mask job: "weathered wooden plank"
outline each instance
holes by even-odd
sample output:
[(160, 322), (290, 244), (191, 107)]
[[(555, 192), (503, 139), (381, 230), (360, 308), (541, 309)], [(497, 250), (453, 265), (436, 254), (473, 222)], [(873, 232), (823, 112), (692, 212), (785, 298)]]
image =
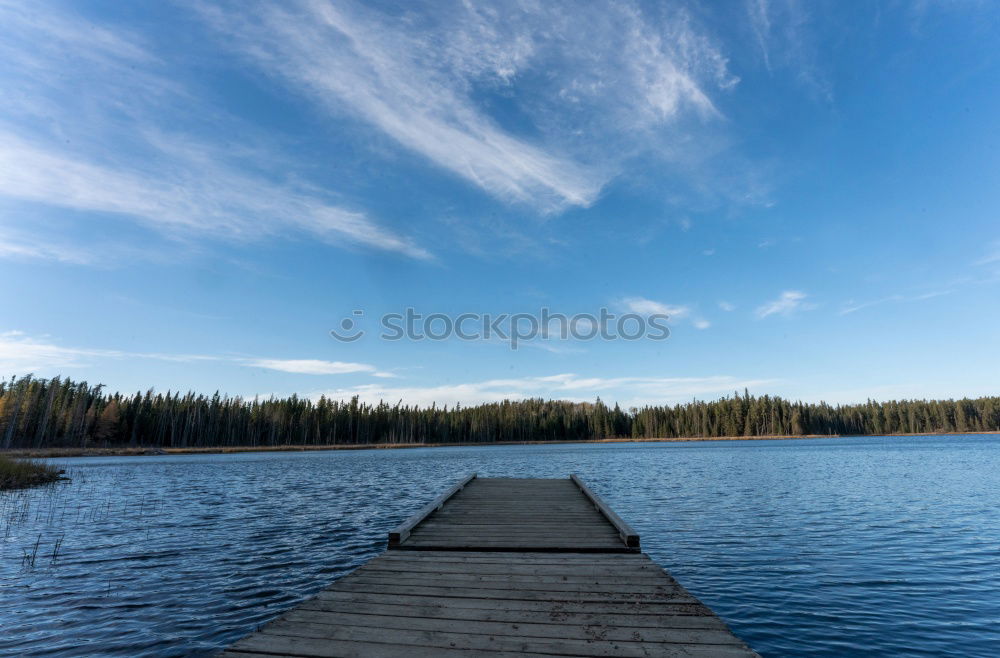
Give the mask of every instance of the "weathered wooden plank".
[[(616, 656), (645, 658), (652, 654), (670, 656), (747, 656), (743, 645), (733, 638), (734, 642), (722, 644), (659, 643), (655, 642), (558, 639), (554, 640), (529, 637), (515, 637), (439, 631), (420, 631), (352, 626), (336, 626), (286, 622), (279, 620), (268, 625), (264, 631), (236, 644), (233, 648), (259, 648), (269, 639), (286, 638), (299, 640), (298, 651), (303, 649), (324, 652), (327, 643), (332, 640), (366, 642), (441, 648), (495, 651), (546, 653), (556, 655), (591, 656)], [(254, 637), (264, 641), (253, 642)]]
[(638, 593), (626, 591), (605, 591), (589, 592), (569, 590), (559, 591), (500, 588), (476, 588), (455, 586), (411, 585), (360, 582), (343, 582), (338, 586), (342, 591), (368, 593), (392, 593), (431, 597), (449, 597), (507, 599), (559, 602), (654, 603), (696, 603), (698, 600), (685, 592), (678, 592), (672, 595), (668, 593)]
[(527, 477), (523, 478), (515, 477), (485, 477), (483, 480), (484, 484), (499, 483), (509, 483), (516, 484), (537, 485), (541, 486), (564, 483), (567, 478), (547, 478)]
[(601, 544), (593, 543), (585, 545), (563, 544), (547, 544), (523, 542), (497, 542), (486, 544), (479, 542), (457, 543), (449, 545), (444, 542), (414, 542), (407, 544), (406, 549), (411, 551), (430, 550), (451, 550), (463, 552), (483, 550), (485, 548), (495, 551), (521, 552), (525, 551), (562, 553), (571, 550), (580, 552), (603, 553), (616, 551), (623, 552), (628, 552), (633, 549), (622, 546), (617, 539), (614, 543), (610, 542)]
[[(545, 523), (552, 523), (603, 526), (613, 529), (598, 513), (575, 513), (554, 511), (543, 513), (537, 513), (526, 511), (516, 514), (495, 512), (491, 510), (471, 510), (463, 513), (452, 512), (433, 516), (428, 522), (432, 522), (436, 524), (478, 520), (480, 524), (495, 524), (501, 522), (513, 522), (518, 524), (535, 522), (540, 524)], [(424, 527), (421, 523), (417, 528)]]
[(517, 514), (532, 511), (540, 513), (552, 513), (556, 512), (586, 514), (594, 510), (586, 500), (570, 502), (555, 502), (551, 505), (541, 505), (534, 501), (516, 499), (500, 501), (464, 501), (460, 499), (456, 499), (442, 509), (438, 514), (457, 513), (463, 512), (467, 513), (474, 510), (491, 508), (499, 513)]
[[(401, 552), (383, 555), (361, 568), (357, 572), (377, 571), (426, 572), (440, 574), (444, 577), (451, 572), (476, 574), (495, 573), (512, 575), (523, 574), (577, 575), (595, 573), (616, 574), (651, 574), (665, 581), (676, 582), (657, 565), (648, 559), (626, 560), (612, 558), (633, 556), (640, 558), (646, 557), (638, 554), (586, 554), (580, 553), (553, 555), (547, 560), (548, 553), (518, 554), (512, 555), (506, 552), (474, 553), (428, 551), (416, 553)], [(477, 555), (489, 555), (481, 558), (469, 558)], [(565, 555), (571, 555), (572, 559), (562, 559)]]
[[(555, 517), (550, 524), (540, 520), (529, 525), (515, 524), (511, 527), (500, 528), (500, 530), (511, 533), (535, 533), (549, 531), (553, 529), (563, 529), (576, 533), (599, 533), (619, 536), (613, 527), (606, 523), (589, 522), (569, 523)], [(490, 531), (497, 529), (497, 525), (493, 523), (477, 523), (453, 524), (436, 521), (432, 524), (421, 524), (411, 531), (411, 536), (423, 532), (463, 532), (467, 533), (482, 530)]]
[(547, 510), (543, 512), (536, 512), (529, 510), (522, 510), (518, 512), (505, 512), (488, 509), (470, 509), (465, 511), (451, 511), (435, 515), (428, 520), (436, 523), (447, 522), (454, 520), (477, 519), (481, 522), (487, 521), (494, 522), (498, 520), (511, 520), (519, 522), (528, 522), (532, 521), (545, 522), (579, 523), (610, 526), (605, 519), (596, 512), (578, 512), (554, 510)]
[[(605, 560), (603, 556), (585, 552), (563, 553), (555, 555), (545, 551), (532, 552), (530, 558), (518, 559), (528, 553), (522, 552), (517, 555), (512, 555), (506, 550), (477, 551), (467, 552), (449, 550), (428, 550), (417, 553), (401, 551), (399, 554), (410, 558), (420, 564), (433, 565), (441, 563), (478, 565), (483, 564), (541, 566), (565, 564), (572, 565), (615, 566), (622, 567), (642, 564), (620, 560)], [(626, 552), (622, 553), (611, 551), (605, 555), (620, 557), (636, 554)], [(384, 560), (384, 563), (409, 563), (406, 559)], [(491, 557), (480, 559), (470, 559), (469, 555), (476, 555), (482, 553)], [(562, 561), (558, 558), (572, 554), (575, 559)], [(454, 555), (453, 559), (447, 558), (449, 554)], [(544, 556), (552, 556), (547, 561)], [(591, 556), (591, 560), (581, 559)]]
[(597, 524), (582, 522), (569, 526), (563, 524), (555, 525), (556, 519), (553, 519), (553, 524), (546, 525), (542, 523), (537, 524), (533, 527), (526, 527), (516, 524), (488, 524), (484, 526), (481, 523), (479, 528), (456, 524), (445, 527), (441, 526), (433, 526), (427, 527), (419, 526), (411, 534), (419, 532), (463, 532), (467, 534), (482, 530), (494, 530), (494, 533), (536, 533), (552, 528), (569, 530), (574, 534), (590, 534), (595, 533), (606, 534), (616, 537), (620, 536), (606, 523)]
[(605, 541), (613, 544), (620, 543), (620, 538), (616, 533), (600, 531), (588, 532), (582, 530), (569, 533), (562, 533), (546, 531), (529, 532), (477, 531), (438, 531), (429, 530), (412, 534), (409, 541), (417, 542), (423, 540), (441, 540), (450, 539), (461, 540), (466, 539), (484, 542), (484, 549), (486, 543), (493, 541), (501, 541), (508, 543), (514, 541), (533, 538), (551, 541), (558, 544), (571, 543), (577, 541), (584, 543), (591, 541)]
[(488, 506), (462, 505), (457, 502), (452, 506), (444, 508), (435, 514), (434, 517), (455, 516), (460, 516), (478, 513), (484, 511), (488, 511), (499, 516), (519, 517), (524, 516), (579, 516), (587, 518), (602, 517), (596, 509), (577, 505), (534, 507), (512, 503), (505, 505)]
[(543, 656), (544, 654), (515, 651), (486, 651), (472, 652), (468, 650), (449, 647), (394, 644), (382, 642), (364, 641), (348, 641), (332, 639), (321, 639), (276, 635), (259, 632), (241, 640), (233, 647), (241, 647), (234, 652), (238, 656), (288, 656), (298, 658), (438, 658), (472, 658), (476, 657), (493, 658), (516, 658), (520, 656)]
[(600, 515), (591, 513), (584, 507), (576, 505), (541, 507), (522, 506), (515, 503), (499, 506), (461, 506), (456, 503), (455, 507), (448, 509), (437, 516), (441, 517), (448, 516), (456, 516), (488, 513), (492, 515), (514, 517), (519, 518), (531, 516), (561, 517), (566, 515), (591, 519), (601, 519)]
[(538, 516), (549, 518), (578, 518), (584, 520), (607, 523), (600, 514), (576, 507), (568, 507), (563, 508), (553, 507), (533, 509), (513, 503), (507, 506), (499, 507), (480, 507), (472, 506), (462, 507), (458, 506), (444, 511), (434, 516), (435, 520), (446, 517), (459, 517), (480, 514), (488, 514), (492, 516), (523, 519), (527, 517)]
[(461, 519), (469, 517), (479, 517), (482, 521), (486, 518), (492, 519), (511, 519), (519, 521), (524, 521), (536, 518), (540, 520), (567, 521), (580, 521), (588, 523), (608, 523), (596, 511), (549, 508), (541, 511), (536, 511), (525, 508), (518, 509), (513, 504), (510, 509), (468, 508), (455, 508), (436, 514), (431, 518), (436, 522), (448, 519)]
[(554, 500), (551, 505), (540, 504), (539, 498), (547, 497), (546, 494), (539, 494), (531, 497), (508, 499), (497, 499), (469, 500), (458, 498), (442, 509), (441, 513), (487, 508), (492, 508), (498, 511), (510, 513), (518, 513), (531, 510), (540, 511), (548, 511), (561, 510), (565, 512), (573, 511), (579, 513), (584, 513), (591, 510), (590, 503), (580, 495), (581, 500)]
[(518, 583), (546, 585), (551, 584), (596, 584), (613, 582), (620, 585), (632, 585), (669, 586), (670, 582), (650, 574), (623, 574), (610, 576), (578, 575), (499, 574), (478, 574), (447, 572), (442, 574), (416, 571), (411, 572), (389, 571), (366, 571), (366, 577), (374, 575), (389, 579), (397, 579), (401, 581), (421, 576), (438, 577), (437, 582), (453, 584), (484, 583)]
[[(574, 540), (585, 544), (588, 540), (607, 542), (627, 548), (621, 541), (620, 536), (613, 532), (596, 532), (577, 531), (572, 534), (565, 534), (550, 532), (507, 532), (500, 530), (494, 532), (450, 531), (437, 532), (430, 530), (422, 532), (414, 532), (404, 543), (413, 543), (436, 538), (442, 540), (468, 538), (483, 542), (479, 550), (488, 550), (490, 542), (499, 541), (506, 544), (524, 537), (544, 538), (560, 545), (568, 544), (568, 553), (572, 548)], [(464, 542), (456, 541), (458, 545)], [(474, 546), (471, 550), (476, 550)]]
[(618, 535), (595, 534), (591, 535), (570, 535), (547, 533), (527, 533), (509, 534), (499, 531), (493, 533), (471, 532), (455, 532), (437, 533), (430, 531), (411, 535), (403, 547), (435, 541), (445, 543), (440, 550), (453, 550), (458, 547), (466, 547), (469, 551), (488, 550), (491, 543), (500, 542), (505, 546), (523, 544), (524, 540), (533, 538), (547, 542), (551, 542), (552, 546), (542, 547), (539, 551), (545, 551), (558, 546), (567, 551), (571, 550), (575, 542), (582, 544), (597, 542), (608, 543), (612, 545), (621, 545)]
[(439, 534), (458, 533), (466, 535), (483, 532), (496, 536), (497, 531), (501, 531), (512, 535), (521, 534), (557, 534), (556, 530), (562, 529), (570, 535), (592, 535), (596, 534), (616, 537), (620, 535), (611, 527), (606, 524), (586, 524), (582, 523), (574, 525), (538, 525), (531, 527), (517, 526), (498, 529), (494, 524), (467, 525), (463, 526), (455, 525), (449, 525), (419, 526), (410, 532), (412, 537), (421, 534)]
[(655, 582), (624, 584), (595, 583), (591, 581), (576, 582), (572, 581), (543, 582), (530, 578), (501, 577), (494, 579), (473, 576), (461, 578), (457, 577), (445, 580), (440, 578), (400, 577), (395, 575), (359, 574), (343, 580), (352, 584), (394, 585), (433, 588), (465, 588), (471, 590), (485, 590), (489, 592), (535, 592), (553, 594), (579, 594), (583, 595), (602, 594), (629, 597), (638, 597), (646, 595), (656, 597), (666, 597), (680, 593), (679, 588), (668, 583)]
[[(540, 545), (513, 538), (506, 539), (501, 535), (487, 539), (476, 539), (472, 541), (461, 541), (457, 538), (453, 541), (444, 540), (445, 546), (439, 546), (443, 549), (471, 551), (500, 547), (521, 546), (523, 551), (542, 552), (554, 550), (567, 551), (584, 551), (596, 546), (611, 550), (617, 548), (625, 551), (628, 547), (623, 546), (617, 536), (610, 538), (594, 538), (586, 541), (582, 540), (565, 539), (554, 537)], [(430, 546), (436, 544), (441, 545), (442, 541), (435, 541), (433, 537), (410, 538), (407, 542), (407, 546)]]
[[(582, 517), (544, 516), (540, 515), (516, 517), (502, 517), (488, 516), (489, 522), (483, 523), (485, 515), (469, 515), (462, 517), (449, 517), (435, 518), (433, 527), (440, 527), (444, 525), (451, 527), (457, 527), (465, 525), (483, 525), (495, 527), (501, 530), (514, 530), (521, 527), (537, 526), (582, 528), (599, 527), (609, 530), (614, 530), (601, 519)], [(416, 529), (423, 529), (423, 523)]]
[[(524, 507), (513, 505), (505, 509), (464, 508), (460, 506), (445, 508), (429, 517), (425, 521), (426, 523), (439, 522), (443, 519), (456, 519), (460, 520), (466, 517), (473, 517), (479, 515), (484, 511), (490, 512), (490, 522), (495, 518), (508, 518), (529, 521), (533, 518), (540, 517), (547, 520), (552, 519), (558, 520), (564, 519), (568, 522), (579, 520), (608, 524), (596, 509), (590, 508), (581, 508), (569, 510), (557, 510), (550, 508), (535, 510)], [(480, 516), (481, 521), (487, 520)]]
[(419, 526), (462, 523), (469, 523), (481, 525), (494, 525), (498, 520), (509, 519), (520, 525), (559, 523), (567, 525), (572, 525), (581, 521), (589, 523), (604, 522), (603, 518), (596, 511), (578, 514), (532, 513), (510, 514), (491, 514), (488, 519), (477, 513), (442, 513), (431, 516)]
[(485, 510), (508, 515), (549, 514), (572, 514), (592, 516), (584, 500), (571, 503), (554, 503), (550, 505), (542, 505), (523, 503), (516, 501), (507, 501), (492, 503), (473, 504), (457, 500), (451, 506), (443, 509), (439, 515), (469, 513)]
[(467, 503), (479, 502), (484, 503), (493, 503), (499, 501), (525, 500), (538, 505), (544, 501), (538, 499), (539, 496), (545, 496), (545, 501), (550, 499), (554, 502), (568, 504), (575, 502), (579, 497), (579, 491), (546, 491), (542, 490), (531, 492), (514, 493), (497, 491), (496, 493), (476, 490), (467, 492), (455, 499)]
[(566, 512), (585, 513), (589, 511), (586, 500), (561, 502), (553, 501), (552, 505), (542, 505), (526, 499), (518, 499), (498, 501), (464, 501), (459, 499), (452, 502), (451, 506), (445, 507), (442, 513), (487, 509), (514, 514), (532, 511), (551, 513), (559, 511)]
[(542, 495), (569, 500), (577, 492), (570, 486), (555, 488), (534, 488), (515, 490), (498, 487), (490, 487), (485, 484), (463, 494), (462, 500), (503, 498), (514, 499)]
[[(432, 560), (438, 558), (450, 560), (464, 559), (474, 562), (497, 559), (510, 560), (515, 559), (505, 553), (500, 552), (480, 551), (456, 555), (451, 551), (428, 551), (417, 556), (406, 553), (393, 552), (385, 552), (378, 556), (378, 560)], [(563, 562), (577, 560), (584, 562), (589, 562), (609, 560), (617, 560), (621, 562), (634, 562), (638, 561), (651, 562), (649, 556), (641, 553), (614, 554), (607, 557), (598, 557), (581, 553), (568, 553), (556, 557), (544, 552), (534, 553), (527, 551), (517, 559), (522, 560), (543, 560), (547, 562)]]
[(466, 542), (480, 540), (486, 542), (499, 540), (506, 542), (531, 540), (542, 541), (552, 541), (557, 543), (599, 541), (615, 542), (621, 540), (615, 532), (600, 530), (589, 531), (579, 530), (561, 533), (547, 530), (529, 531), (513, 531), (509, 532), (484, 530), (444, 530), (438, 531), (429, 529), (414, 532), (410, 535), (411, 541), (430, 540), (454, 540)]
[(568, 488), (564, 490), (543, 490), (514, 492), (498, 490), (490, 491), (477, 488), (476, 490), (463, 491), (462, 495), (456, 497), (456, 500), (468, 501), (491, 502), (497, 500), (528, 500), (535, 503), (543, 501), (536, 499), (540, 496), (550, 497), (554, 500), (566, 502), (574, 500), (580, 492)]
[(494, 487), (509, 490), (539, 488), (545, 488), (554, 489), (565, 488), (569, 479), (568, 477), (553, 478), (545, 478), (525, 479), (519, 480), (512, 478), (499, 477), (495, 478), (485, 476), (482, 480), (482, 485), (479, 489)]
[(514, 546), (537, 546), (543, 551), (558, 548), (568, 551), (575, 546), (583, 547), (597, 545), (611, 549), (627, 550), (617, 535), (568, 536), (564, 535), (540, 534), (506, 535), (502, 533), (491, 534), (475, 533), (453, 533), (443, 534), (425, 533), (407, 539), (407, 546), (425, 545), (434, 543), (445, 544), (441, 547), (452, 551), (460, 547), (470, 547), (469, 550), (481, 550), (489, 548), (491, 544), (499, 543), (505, 547)]
[(484, 571), (476, 570), (471, 572), (443, 569), (436, 573), (429, 570), (419, 569), (404, 571), (374, 569), (363, 572), (370, 575), (380, 575), (386, 577), (398, 577), (437, 576), (443, 581), (454, 582), (475, 578), (485, 582), (503, 577), (507, 577), (513, 580), (534, 580), (534, 582), (567, 582), (571, 583), (584, 582), (644, 583), (667, 584), (674, 586), (679, 586), (674, 580), (667, 578), (660, 578), (655, 573), (639, 571), (615, 572), (586, 570), (575, 573), (564, 571), (562, 573), (539, 570), (508, 571), (507, 574), (494, 569)]
[[(377, 558), (381, 563), (419, 561), (424, 564), (444, 563), (459, 564), (582, 565), (621, 565), (640, 564), (627, 558), (645, 558), (643, 554), (614, 552), (599, 554), (580, 552), (555, 554), (544, 552), (529, 553), (523, 552), (515, 554), (505, 551), (485, 551), (469, 552), (428, 550), (417, 552), (387, 552)], [(654, 564), (647, 559), (643, 563)]]
[(419, 560), (423, 561), (442, 560), (452, 562), (456, 561), (479, 562), (499, 561), (524, 563), (536, 560), (547, 563), (609, 563), (613, 561), (617, 563), (639, 563), (656, 564), (646, 555), (641, 553), (611, 554), (604, 556), (598, 556), (582, 553), (568, 553), (557, 556), (542, 552), (538, 553), (527, 552), (515, 557), (505, 552), (494, 552), (486, 551), (457, 554), (450, 551), (428, 551), (415, 554), (394, 551), (383, 553), (375, 559), (382, 561), (398, 560), (407, 561)]
[(478, 598), (465, 596), (423, 595), (405, 594), (384, 589), (380, 592), (364, 592), (330, 588), (319, 593), (314, 600), (321, 602), (331, 601), (381, 604), (394, 602), (414, 606), (435, 605), (446, 606), (450, 609), (504, 610), (525, 611), (542, 614), (563, 614), (640, 615), (668, 616), (681, 615), (712, 615), (711, 611), (695, 599), (678, 602), (660, 601), (649, 602), (596, 600), (588, 601), (555, 601), (540, 599), (529, 600), (504, 598), (500, 599)]
[(532, 487), (541, 488), (553, 488), (564, 487), (568, 478), (521, 478), (499, 477), (484, 477), (482, 480), (482, 487), (497, 486), (505, 489), (512, 488), (528, 488)]
[(574, 565), (529, 565), (513, 563), (502, 564), (488, 563), (483, 564), (467, 563), (454, 564), (436, 561), (432, 564), (426, 564), (419, 561), (387, 563), (375, 561), (364, 566), (359, 570), (401, 573), (432, 573), (444, 576), (453, 573), (500, 574), (535, 576), (564, 576), (601, 578), (646, 575), (654, 577), (662, 577), (662, 571), (653, 566), (645, 565), (608, 566)]
[[(583, 528), (589, 532), (591, 527), (567, 523), (554, 520), (550, 523), (542, 521), (534, 521), (523, 523), (482, 523), (472, 519), (464, 522), (442, 523), (437, 522), (433, 523), (422, 524), (413, 532), (436, 531), (463, 531), (472, 532), (488, 530), (495, 532), (523, 532), (556, 531), (575, 531)], [(606, 527), (599, 527), (592, 530), (616, 534), (613, 529)]]
[(305, 610), (298, 608), (280, 617), (279, 623), (337, 626), (357, 626), (401, 630), (455, 632), (496, 636), (537, 638), (637, 642), (654, 642), (684, 644), (740, 644), (725, 628), (667, 628), (621, 627), (604, 624), (554, 624), (537, 621), (512, 623), (480, 620), (466, 620), (457, 625), (452, 618), (419, 617)]
[(384, 601), (378, 602), (351, 600), (344, 601), (313, 598), (292, 610), (311, 610), (321, 612), (384, 615), (399, 617), (415, 617), (464, 621), (492, 621), (513, 624), (539, 623), (558, 624), (573, 626), (604, 626), (618, 628), (679, 628), (696, 629), (701, 628), (726, 630), (725, 624), (706, 609), (700, 606), (694, 615), (689, 607), (676, 606), (677, 612), (666, 614), (648, 614), (609, 612), (603, 609), (592, 612), (564, 612), (555, 605), (544, 605), (536, 610), (522, 610), (499, 607), (492, 609), (486, 607), (470, 608), (453, 605), (451, 600), (441, 603), (414, 603), (411, 598), (403, 602), (387, 596)]
[(448, 563), (439, 561), (432, 564), (381, 563), (364, 567), (361, 572), (390, 574), (395, 573), (430, 574), (448, 578), (452, 575), (504, 575), (527, 578), (534, 577), (559, 577), (612, 579), (617, 578), (650, 578), (672, 583), (677, 582), (653, 568), (634, 565), (619, 567), (595, 565), (555, 565), (537, 564), (533, 565), (492, 563)]
[(420, 530), (416, 530), (409, 536), (415, 541), (426, 539), (481, 539), (485, 541), (499, 540), (508, 541), (527, 538), (540, 539), (550, 539), (555, 542), (564, 543), (571, 541), (605, 540), (616, 541), (620, 538), (614, 531), (606, 528), (579, 528), (563, 532), (548, 529), (528, 530), (511, 530), (507, 531), (490, 528), (483, 529), (447, 528), (438, 529), (432, 528), (425, 528)]

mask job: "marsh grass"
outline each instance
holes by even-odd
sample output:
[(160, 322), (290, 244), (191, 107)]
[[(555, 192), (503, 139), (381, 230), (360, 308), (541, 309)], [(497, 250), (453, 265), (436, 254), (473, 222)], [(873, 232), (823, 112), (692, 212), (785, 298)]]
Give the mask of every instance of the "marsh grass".
[(30, 460), (14, 459), (0, 455), (0, 490), (15, 489), (51, 483), (64, 479), (62, 470), (47, 464)]

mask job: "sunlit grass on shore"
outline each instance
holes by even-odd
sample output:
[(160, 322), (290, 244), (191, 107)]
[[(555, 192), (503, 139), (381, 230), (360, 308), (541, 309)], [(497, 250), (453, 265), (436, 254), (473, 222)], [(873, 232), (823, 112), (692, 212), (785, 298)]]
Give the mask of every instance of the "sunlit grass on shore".
[(14, 459), (0, 454), (0, 490), (15, 489), (50, 483), (63, 479), (62, 470), (47, 464), (35, 461), (22, 459)]

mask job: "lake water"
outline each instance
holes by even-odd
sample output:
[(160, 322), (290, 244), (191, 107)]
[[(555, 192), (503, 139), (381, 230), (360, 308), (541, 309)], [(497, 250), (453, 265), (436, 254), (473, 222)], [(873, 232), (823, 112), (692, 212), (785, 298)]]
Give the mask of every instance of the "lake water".
[(764, 656), (1000, 655), (1000, 436), (672, 443), (580, 444), (322, 452), (61, 459), (73, 483), (0, 496), (0, 655), (210, 655), (382, 551), (387, 530), (463, 475), (474, 470), (485, 476), (562, 477), (576, 471), (641, 533), (644, 550), (728, 622), (734, 631)]

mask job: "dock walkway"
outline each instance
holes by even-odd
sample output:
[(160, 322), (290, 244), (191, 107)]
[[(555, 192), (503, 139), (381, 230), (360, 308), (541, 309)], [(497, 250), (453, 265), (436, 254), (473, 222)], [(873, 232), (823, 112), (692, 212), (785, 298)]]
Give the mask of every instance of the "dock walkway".
[(565, 479), (476, 478), (474, 474), (463, 479), (389, 534), (389, 550), (242, 640), (221, 655), (227, 658), (262, 658), (266, 656), (351, 657), (512, 656), (518, 655), (747, 657), (757, 655), (731, 633), (725, 624), (639, 549), (639, 536), (575, 476)]

